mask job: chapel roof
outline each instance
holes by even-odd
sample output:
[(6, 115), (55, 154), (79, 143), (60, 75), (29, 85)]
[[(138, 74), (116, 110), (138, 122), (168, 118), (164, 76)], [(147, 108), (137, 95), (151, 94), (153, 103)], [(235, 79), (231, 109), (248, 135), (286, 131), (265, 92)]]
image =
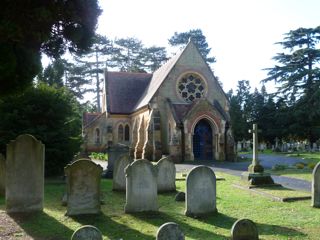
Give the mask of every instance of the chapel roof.
[(169, 60), (152, 74), (146, 73), (118, 72), (106, 72), (105, 76), (106, 78), (107, 104), (107, 111), (114, 114), (129, 114), (134, 112), (149, 104), (150, 101), (180, 57), (184, 50), (183, 49)]
[(83, 127), (85, 127), (89, 125), (102, 115), (102, 113), (96, 113), (98, 112), (94, 113), (84, 112), (83, 115), (82, 121)]
[(151, 80), (153, 74), (145, 73), (140, 73), (118, 72), (106, 72), (106, 80), (107, 96), (108, 112), (115, 114), (129, 114), (133, 112), (138, 102)]

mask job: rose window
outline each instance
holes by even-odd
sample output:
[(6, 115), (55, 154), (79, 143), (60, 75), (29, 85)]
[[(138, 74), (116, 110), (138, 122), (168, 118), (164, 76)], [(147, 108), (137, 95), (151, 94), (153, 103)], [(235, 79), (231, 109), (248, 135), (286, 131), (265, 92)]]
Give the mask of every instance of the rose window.
[(195, 99), (199, 99), (203, 97), (205, 93), (205, 85), (203, 80), (198, 76), (194, 74), (188, 74), (183, 77), (180, 80), (178, 84), (177, 89), (181, 97), (187, 102), (191, 102), (195, 100)]

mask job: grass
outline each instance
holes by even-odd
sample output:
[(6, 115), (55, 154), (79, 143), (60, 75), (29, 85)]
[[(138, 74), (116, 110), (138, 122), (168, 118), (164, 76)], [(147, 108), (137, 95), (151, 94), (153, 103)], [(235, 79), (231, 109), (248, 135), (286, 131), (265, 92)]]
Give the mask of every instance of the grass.
[[(105, 239), (117, 240), (121, 239), (136, 240), (149, 240), (154, 239), (159, 226), (170, 221), (178, 223), (185, 234), (187, 240), (196, 239), (229, 239), (231, 226), (238, 218), (249, 218), (257, 224), (261, 239), (317, 239), (320, 234), (320, 209), (310, 208), (310, 200), (286, 203), (274, 202), (264, 197), (233, 187), (232, 183), (240, 181), (238, 177), (220, 173), (219, 177), (224, 177), (226, 181), (217, 181), (217, 208), (220, 213), (197, 219), (189, 218), (184, 215), (185, 206), (183, 202), (174, 202), (175, 193), (160, 194), (158, 198), (159, 206), (159, 212), (152, 213), (124, 214), (125, 193), (111, 191), (111, 180), (102, 179), (102, 187), (105, 198), (105, 203), (102, 207), (102, 214), (94, 216), (68, 217), (64, 215), (66, 211), (66, 207), (61, 206), (61, 197), (65, 188), (64, 184), (58, 182), (48, 181), (45, 186), (45, 205), (44, 212), (17, 218), (13, 217), (26, 232), (36, 240), (63, 240), (69, 239), (76, 228), (86, 224), (94, 225), (100, 229)], [(185, 191), (185, 181), (176, 181), (178, 191)], [(5, 209), (4, 199), (0, 196), (0, 211)]]
[(274, 175), (284, 176), (294, 178), (300, 179), (308, 181), (312, 181), (312, 173), (313, 169), (309, 168), (307, 164), (317, 164), (320, 160), (320, 153), (303, 153), (299, 152), (301, 153), (291, 153), (286, 155), (289, 157), (296, 157), (301, 158), (305, 161), (307, 165), (302, 169), (292, 168), (294, 167), (287, 168), (283, 170), (268, 170), (265, 172), (268, 172)]

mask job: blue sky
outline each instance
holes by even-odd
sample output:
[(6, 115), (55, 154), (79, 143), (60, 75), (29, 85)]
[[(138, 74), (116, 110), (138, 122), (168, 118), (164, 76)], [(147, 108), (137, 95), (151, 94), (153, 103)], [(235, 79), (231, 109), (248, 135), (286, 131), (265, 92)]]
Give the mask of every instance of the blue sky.
[[(251, 86), (260, 89), (260, 80), (266, 77), (266, 72), (261, 69), (271, 67), (275, 64), (271, 59), (278, 52), (282, 52), (282, 48), (274, 43), (283, 40), (283, 33), (302, 27), (315, 27), (320, 25), (320, 0), (199, 0), (195, 1), (187, 0), (163, 0), (159, 1), (149, 0), (100, 0), (100, 5), (104, 12), (99, 19), (98, 32), (112, 39), (130, 37), (135, 37), (139, 39), (147, 46), (154, 45), (168, 47), (168, 39), (176, 32), (183, 32), (192, 29), (200, 28), (206, 37), (211, 50), (212, 55), (216, 57), (217, 61), (213, 66), (215, 74), (223, 84), (224, 90), (236, 89), (238, 80), (249, 80)], [(267, 85), (268, 92), (274, 91), (273, 82)]]

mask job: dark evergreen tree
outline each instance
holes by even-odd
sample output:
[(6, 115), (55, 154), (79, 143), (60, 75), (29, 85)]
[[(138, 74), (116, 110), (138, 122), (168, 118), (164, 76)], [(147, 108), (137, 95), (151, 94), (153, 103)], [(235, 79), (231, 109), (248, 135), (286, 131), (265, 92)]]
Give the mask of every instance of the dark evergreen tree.
[(175, 32), (173, 36), (168, 40), (170, 45), (173, 46), (183, 46), (187, 44), (190, 39), (191, 38), (193, 39), (192, 40), (197, 46), (201, 54), (208, 63), (213, 63), (215, 62), (215, 58), (209, 56), (211, 49), (208, 44), (204, 35), (201, 29), (194, 29), (186, 32), (180, 32), (182, 33)]
[(157, 69), (168, 59), (167, 56), (166, 50), (164, 47), (160, 47), (152, 46), (153, 47), (145, 48), (143, 50), (143, 62), (145, 70), (149, 70), (149, 72), (153, 72)]
[(280, 85), (279, 92), (284, 98), (289, 107), (293, 111), (292, 120), (294, 120), (288, 128), (292, 130), (291, 134), (300, 137), (307, 137), (312, 142), (319, 138), (320, 114), (320, 66), (319, 68), (320, 56), (319, 42), (320, 40), (320, 26), (315, 28), (300, 28), (287, 33), (283, 41), (278, 43), (283, 47), (286, 52), (277, 54), (273, 59), (279, 64), (272, 68), (267, 68), (269, 77), (263, 80), (265, 82), (273, 80)]
[(114, 41), (115, 45), (113, 56), (111, 59), (111, 64), (113, 67), (117, 67), (120, 71), (127, 72), (145, 72), (144, 68), (145, 68), (143, 61), (142, 63), (144, 51), (143, 50), (143, 45), (141, 41), (135, 38), (120, 38), (122, 39), (117, 39)]
[(94, 33), (98, 17), (101, 11), (96, 0), (68, 1), (56, 0), (58, 1), (40, 0), (27, 1), (15, 0), (4, 0), (0, 2), (1, 13), (0, 17), (0, 94), (2, 95), (11, 93), (25, 88), (31, 85), (33, 79), (41, 70), (41, 53), (44, 53), (51, 57), (57, 58), (67, 51), (76, 52), (80, 52), (86, 49), (90, 46), (92, 37)]
[(66, 88), (61, 88), (51, 87), (45, 84), (41, 84), (36, 87), (27, 89), (23, 94), (16, 94), (0, 99), (0, 152), (5, 153), (6, 144), (11, 140), (15, 139), (19, 134), (31, 134), (41, 141), (45, 144), (45, 172), (47, 176), (52, 175), (62, 174), (64, 166), (73, 159), (74, 154), (79, 151), (81, 140), (81, 113), (79, 104)]

